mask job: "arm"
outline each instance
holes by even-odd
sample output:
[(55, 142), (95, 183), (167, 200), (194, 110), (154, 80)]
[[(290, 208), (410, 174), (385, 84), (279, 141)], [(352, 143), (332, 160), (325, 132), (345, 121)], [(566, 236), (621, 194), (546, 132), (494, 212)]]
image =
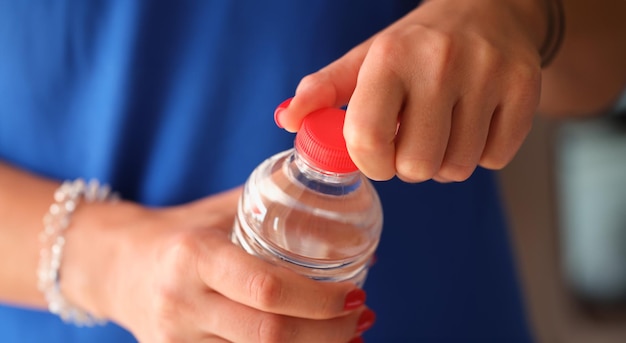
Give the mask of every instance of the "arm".
[(42, 308), (45, 306), (45, 300), (37, 288), (36, 268), (38, 263), (39, 245), (38, 235), (42, 229), (42, 218), (52, 201), (52, 194), (59, 185), (55, 182), (35, 177), (24, 172), (20, 172), (0, 162), (0, 250), (1, 254), (0, 267), (0, 301), (4, 301)]
[(566, 18), (566, 30), (562, 47), (554, 62), (544, 71), (540, 109), (542, 113), (558, 116), (576, 116), (596, 114), (608, 109), (617, 99), (626, 86), (626, 15), (626, 2), (611, 0), (588, 1), (582, 0), (563, 0)]
[[(240, 190), (236, 189), (178, 207), (151, 209), (130, 202), (104, 203), (80, 203), (65, 234), (66, 241), (61, 268), (61, 289), (69, 301), (101, 318), (108, 318), (127, 328), (142, 342), (203, 340), (247, 342), (272, 341), (307, 342), (346, 342), (373, 323), (369, 314), (361, 318), (364, 311), (362, 292), (349, 283), (323, 283), (311, 280), (250, 255), (231, 243), (229, 235)], [(46, 304), (36, 287), (35, 273), (39, 254), (38, 236), (42, 226), (41, 219), (51, 202), (57, 182), (46, 180), (0, 163), (0, 292), (0, 301), (45, 309)]]

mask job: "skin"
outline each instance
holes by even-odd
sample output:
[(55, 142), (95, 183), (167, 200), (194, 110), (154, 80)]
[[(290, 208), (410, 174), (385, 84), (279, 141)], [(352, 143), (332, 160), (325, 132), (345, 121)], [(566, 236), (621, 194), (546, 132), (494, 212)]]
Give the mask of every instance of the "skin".
[[(127, 328), (142, 342), (347, 342), (369, 326), (359, 318), (367, 309), (361, 304), (353, 304), (352, 309), (345, 310), (346, 297), (356, 286), (349, 283), (320, 283), (264, 262), (230, 243), (229, 235), (241, 189), (235, 189), (178, 207), (153, 209), (129, 202), (109, 203), (82, 203), (72, 217), (72, 226), (67, 230), (62, 270), (62, 291), (70, 301), (98, 316), (112, 320)], [(0, 227), (0, 252), (9, 258), (0, 260), (0, 300), (43, 309), (47, 304), (36, 288), (35, 271), (39, 248), (37, 236), (41, 230), (41, 214), (46, 212), (58, 183), (40, 178), (0, 163), (0, 217), (3, 223)]]
[(542, 97), (539, 109), (541, 113), (560, 118), (582, 117), (602, 114), (611, 107), (626, 86), (626, 46), (623, 42), (626, 35), (626, 25), (623, 20), (626, 12), (626, 2), (606, 0), (600, 1), (569, 0), (564, 3), (568, 23), (564, 42), (559, 53), (551, 66), (543, 72)]
[(626, 84), (626, 46), (622, 42), (626, 32), (623, 16), (626, 11), (626, 2), (606, 0), (592, 3), (580, 0), (563, 0), (568, 23), (562, 50), (549, 68), (542, 73), (538, 51), (546, 34), (546, 13), (541, 1), (513, 1), (479, 0), (468, 2), (437, 0), (426, 3), (326, 67), (302, 79), (288, 108), (276, 115), (278, 123), (288, 131), (297, 131), (304, 117), (318, 108), (348, 105), (344, 130), (348, 150), (355, 163), (364, 174), (375, 180), (387, 180), (395, 176), (409, 182), (421, 182), (432, 178), (441, 182), (462, 181), (468, 178), (477, 166), (500, 170), (513, 158), (531, 128), (534, 117), (537, 111), (556, 116), (581, 116), (597, 114), (611, 105)]
[[(351, 155), (359, 168), (372, 179), (385, 180), (397, 176), (411, 183), (432, 179), (443, 182), (466, 180), (477, 166), (493, 169), (503, 168), (513, 157), (530, 129), (536, 111), (566, 116), (595, 114), (611, 105), (626, 81), (626, 46), (622, 43), (626, 33), (620, 14), (626, 13), (626, 2), (606, 0), (589, 4), (582, 0), (564, 0), (569, 25), (562, 51), (550, 67), (542, 72), (538, 50), (546, 31), (546, 17), (542, 0), (430, 0), (325, 68), (303, 78), (289, 107), (276, 114), (277, 121), (289, 131), (297, 131), (305, 115), (322, 107), (348, 105), (344, 134)], [(356, 286), (345, 283), (318, 283), (258, 260), (232, 245), (228, 238), (240, 190), (234, 190), (172, 208), (149, 208), (130, 202), (79, 205), (67, 232), (61, 286), (67, 298), (80, 307), (127, 327), (141, 342), (348, 342), (371, 324), (358, 321), (367, 310), (364, 304), (345, 310), (346, 297)], [(28, 307), (45, 308), (45, 301), (36, 287), (36, 271), (42, 217), (51, 202), (59, 181), (45, 179), (0, 162), (0, 297), (0, 301)]]

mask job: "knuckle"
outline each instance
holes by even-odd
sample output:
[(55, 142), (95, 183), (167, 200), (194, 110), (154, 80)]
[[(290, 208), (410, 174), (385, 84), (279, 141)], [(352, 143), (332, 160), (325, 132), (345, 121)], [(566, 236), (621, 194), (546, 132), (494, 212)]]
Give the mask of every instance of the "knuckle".
[(541, 70), (526, 64), (519, 64), (512, 68), (510, 83), (515, 91), (513, 99), (517, 106), (531, 108), (533, 112), (538, 104), (539, 104), (541, 88)]
[(512, 68), (511, 74), (514, 79), (514, 82), (517, 82), (525, 84), (537, 84), (541, 82), (541, 70), (540, 68), (529, 63), (516, 63)]
[(428, 32), (429, 44), (422, 45), (424, 50), (423, 51), (426, 57), (433, 59), (438, 59), (442, 61), (449, 61), (453, 56), (455, 52), (455, 40), (452, 34), (446, 32), (433, 30), (431, 28)]
[(481, 158), (480, 165), (485, 168), (493, 170), (499, 170), (504, 168), (512, 159), (512, 154), (509, 154), (502, 151), (496, 152), (490, 152), (486, 154)]
[(332, 74), (337, 70), (328, 66), (327, 67), (306, 76), (302, 78), (297, 87), (296, 94), (305, 93), (315, 94), (315, 96), (325, 99), (336, 99), (337, 95), (333, 80), (336, 78)]
[(394, 34), (382, 34), (375, 38), (367, 52), (375, 57), (377, 61), (381, 61), (390, 62), (395, 60), (405, 51), (404, 45), (400, 43), (402, 41)]
[[(375, 38), (368, 51), (368, 56), (372, 56), (375, 62), (383, 65), (383, 69), (391, 71), (401, 75), (416, 75), (417, 68), (425, 62), (429, 65), (428, 71), (430, 75), (419, 74), (419, 78), (424, 78), (429, 76), (439, 80), (447, 68), (447, 64), (453, 56), (455, 48), (454, 38), (451, 34), (422, 25), (413, 25), (396, 29), (380, 35)], [(412, 60), (417, 63), (407, 63), (407, 56), (412, 56)], [(420, 39), (425, 44), (414, 44), (416, 39)]]
[(344, 127), (344, 138), (346, 142), (346, 146), (348, 147), (350, 152), (358, 154), (368, 154), (366, 155), (374, 154), (390, 145), (394, 143), (394, 133), (389, 133), (380, 125), (372, 127), (360, 125), (359, 127), (353, 128)]
[(392, 178), (396, 172), (392, 158), (395, 148), (395, 132), (386, 131), (381, 125), (375, 126), (373, 130), (358, 124), (356, 125), (344, 126), (344, 137), (346, 141), (346, 146), (352, 159), (362, 172), (370, 178), (376, 180), (387, 180)]
[(166, 244), (160, 256), (159, 267), (162, 272), (162, 277), (158, 277), (153, 280), (151, 290), (152, 294), (151, 309), (159, 330), (159, 334), (164, 342), (168, 342), (168, 336), (173, 330), (190, 307), (189, 299), (187, 299), (185, 289), (189, 287), (189, 278), (185, 276), (189, 274), (189, 267), (192, 260), (193, 260), (194, 244), (188, 235), (181, 235), (174, 238)]
[(452, 162), (445, 161), (442, 165), (438, 173), (438, 175), (448, 180), (459, 182), (467, 180), (473, 173), (475, 169), (475, 165), (463, 165)]
[(507, 130), (508, 134), (506, 136), (502, 135), (489, 141), (480, 159), (480, 165), (485, 168), (495, 170), (499, 170), (504, 168), (512, 161), (525, 139), (532, 126), (532, 121), (526, 122), (522, 120), (516, 122), (517, 130)]
[(396, 169), (398, 177), (402, 180), (406, 182), (415, 183), (425, 181), (432, 178), (435, 174), (437, 167), (433, 162), (423, 160), (409, 159), (398, 159), (396, 162)]
[(419, 44), (418, 59), (427, 63), (429, 66), (422, 75), (426, 81), (430, 80), (430, 84), (437, 89), (445, 86), (449, 68), (453, 67), (456, 52), (455, 41), (454, 37), (448, 33), (427, 28), (425, 36), (428, 44)]
[(251, 298), (260, 310), (270, 310), (276, 308), (280, 303), (282, 299), (283, 289), (283, 283), (277, 276), (263, 272), (258, 272), (253, 274), (248, 278), (247, 287)]
[(326, 84), (328, 80), (328, 75), (322, 70), (317, 72), (307, 75), (301, 79), (300, 84), (299, 82), (298, 88), (309, 89), (313, 89), (318, 88)]
[(257, 330), (257, 341), (261, 343), (285, 343), (292, 342), (296, 336), (297, 332), (296, 326), (290, 324), (286, 317), (275, 314), (265, 314), (259, 322)]
[(189, 269), (189, 267), (194, 261), (198, 253), (198, 240), (197, 236), (190, 232), (183, 232), (176, 235), (166, 244), (163, 255), (163, 259), (164, 267), (173, 269), (172, 272), (183, 272)]
[(503, 65), (505, 60), (503, 52), (499, 49), (493, 45), (494, 44), (481, 36), (475, 36), (477, 37), (472, 37), (471, 44), (474, 57), (479, 65), (489, 69), (487, 71), (494, 71), (498, 69)]
[(182, 301), (180, 294), (182, 294), (176, 288), (166, 283), (162, 283), (157, 286), (156, 285), (155, 296), (152, 302), (153, 306), (153, 312), (160, 321), (168, 322), (179, 315)]

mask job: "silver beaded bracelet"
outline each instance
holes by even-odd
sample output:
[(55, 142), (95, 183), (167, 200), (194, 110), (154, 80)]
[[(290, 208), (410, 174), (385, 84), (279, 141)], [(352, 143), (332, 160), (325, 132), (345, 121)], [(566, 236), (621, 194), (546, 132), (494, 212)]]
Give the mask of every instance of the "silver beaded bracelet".
[(42, 245), (37, 273), (39, 290), (43, 293), (48, 303), (49, 311), (60, 316), (64, 322), (74, 324), (78, 326), (92, 326), (105, 324), (106, 320), (97, 317), (90, 313), (71, 304), (63, 295), (60, 288), (60, 275), (59, 270), (61, 265), (65, 240), (64, 234), (71, 221), (71, 217), (81, 200), (88, 202), (109, 201), (117, 201), (117, 195), (112, 193), (108, 185), (100, 185), (97, 180), (92, 180), (87, 184), (82, 178), (74, 181), (66, 181), (54, 192), (54, 202), (50, 207), (43, 219), (44, 229), (40, 237)]

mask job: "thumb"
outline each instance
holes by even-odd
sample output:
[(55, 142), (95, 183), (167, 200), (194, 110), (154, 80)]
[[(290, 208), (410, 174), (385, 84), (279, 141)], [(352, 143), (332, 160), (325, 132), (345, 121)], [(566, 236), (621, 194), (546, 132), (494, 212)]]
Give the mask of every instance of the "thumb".
[(347, 104), (356, 86), (358, 74), (370, 44), (371, 39), (354, 48), (342, 57), (316, 72), (305, 76), (300, 82), (292, 99), (281, 104), (275, 113), (275, 120), (278, 126), (283, 128), (290, 132), (297, 132), (305, 116), (319, 109), (331, 107), (339, 107)]

